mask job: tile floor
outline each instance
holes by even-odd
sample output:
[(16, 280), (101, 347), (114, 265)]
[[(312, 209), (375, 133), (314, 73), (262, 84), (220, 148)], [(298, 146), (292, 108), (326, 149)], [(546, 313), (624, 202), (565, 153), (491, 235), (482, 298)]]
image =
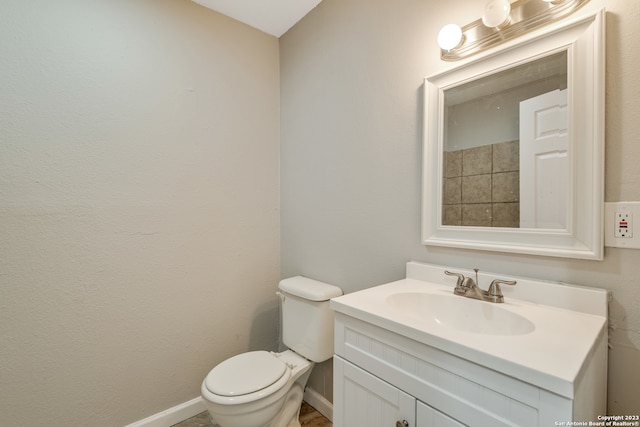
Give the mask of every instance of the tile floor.
[[(300, 413), (300, 421), (302, 427), (332, 427), (333, 424), (326, 418), (305, 402), (303, 402)], [(204, 412), (175, 425), (172, 427), (217, 427), (217, 425), (213, 423), (207, 412)]]

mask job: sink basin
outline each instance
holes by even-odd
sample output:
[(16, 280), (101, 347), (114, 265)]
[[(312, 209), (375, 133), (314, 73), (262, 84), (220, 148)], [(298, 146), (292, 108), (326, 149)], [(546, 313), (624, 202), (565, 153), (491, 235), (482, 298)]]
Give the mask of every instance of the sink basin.
[(386, 300), (389, 305), (399, 313), (417, 320), (433, 322), (443, 327), (471, 333), (491, 335), (523, 335), (535, 331), (535, 325), (526, 318), (503, 308), (496, 304), (454, 295), (443, 295), (424, 292), (406, 292), (389, 295)]

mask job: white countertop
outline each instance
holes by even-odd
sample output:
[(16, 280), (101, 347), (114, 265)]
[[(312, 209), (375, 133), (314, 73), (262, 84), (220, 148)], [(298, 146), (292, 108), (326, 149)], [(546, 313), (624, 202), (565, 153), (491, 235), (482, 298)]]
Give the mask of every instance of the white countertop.
[[(497, 335), (469, 332), (444, 327), (427, 318), (406, 314), (389, 304), (387, 298), (398, 293), (427, 293), (435, 295), (452, 295), (455, 278), (447, 278), (451, 285), (409, 278), (359, 291), (335, 298), (331, 302), (331, 306), (335, 311), (367, 322), (542, 388), (569, 398), (574, 396), (574, 384), (590, 354), (599, 340), (607, 331), (606, 307), (608, 295), (606, 291), (598, 289), (574, 287), (557, 284), (553, 286), (567, 288), (561, 290), (563, 298), (558, 299), (557, 289), (552, 289), (553, 305), (517, 299), (505, 293), (505, 302), (498, 304), (475, 300), (470, 301), (479, 304), (495, 304), (504, 310), (511, 311), (533, 322), (535, 326), (534, 331), (520, 335)], [(595, 309), (593, 313), (564, 308), (563, 305), (584, 307), (586, 305), (576, 300), (581, 298), (580, 292), (586, 292), (593, 306), (604, 305), (604, 309)], [(523, 285), (522, 295), (534, 294), (538, 300), (545, 298), (545, 291), (533, 292), (538, 284), (530, 279), (518, 280), (518, 286)], [(409, 270), (422, 268), (422, 264), (410, 263)], [(430, 268), (443, 272), (443, 267), (423, 265)], [(540, 282), (540, 286), (549, 286), (549, 282)], [(457, 298), (469, 299), (461, 296), (453, 296)]]

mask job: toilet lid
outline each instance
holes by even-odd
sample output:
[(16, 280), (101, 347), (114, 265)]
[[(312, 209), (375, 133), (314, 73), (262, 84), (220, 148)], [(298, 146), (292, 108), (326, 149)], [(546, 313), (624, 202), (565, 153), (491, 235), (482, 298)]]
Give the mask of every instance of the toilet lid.
[(287, 366), (272, 354), (266, 351), (255, 351), (238, 355), (224, 361), (211, 370), (204, 381), (208, 390), (216, 395), (232, 397), (249, 394), (265, 388), (271, 385), (281, 378), (287, 370)]

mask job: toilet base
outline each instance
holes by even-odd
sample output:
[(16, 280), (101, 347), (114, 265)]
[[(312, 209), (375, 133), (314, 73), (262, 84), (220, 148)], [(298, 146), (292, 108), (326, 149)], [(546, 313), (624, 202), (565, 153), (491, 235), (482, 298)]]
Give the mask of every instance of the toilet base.
[(208, 411), (216, 426), (223, 427), (246, 427), (250, 424), (253, 427), (301, 427), (299, 419), (303, 396), (303, 391), (302, 387), (299, 383), (295, 383), (284, 398), (282, 406), (276, 415), (264, 425), (253, 417), (247, 418), (247, 414), (235, 414), (237, 415), (215, 413)]
[[(291, 388), (284, 402), (280, 412), (269, 425), (269, 427), (274, 427), (286, 425), (286, 427), (301, 427), (299, 420), (299, 415), (302, 403), (303, 393), (302, 387), (297, 382)], [(288, 420), (289, 420), (289, 424), (284, 424)]]

